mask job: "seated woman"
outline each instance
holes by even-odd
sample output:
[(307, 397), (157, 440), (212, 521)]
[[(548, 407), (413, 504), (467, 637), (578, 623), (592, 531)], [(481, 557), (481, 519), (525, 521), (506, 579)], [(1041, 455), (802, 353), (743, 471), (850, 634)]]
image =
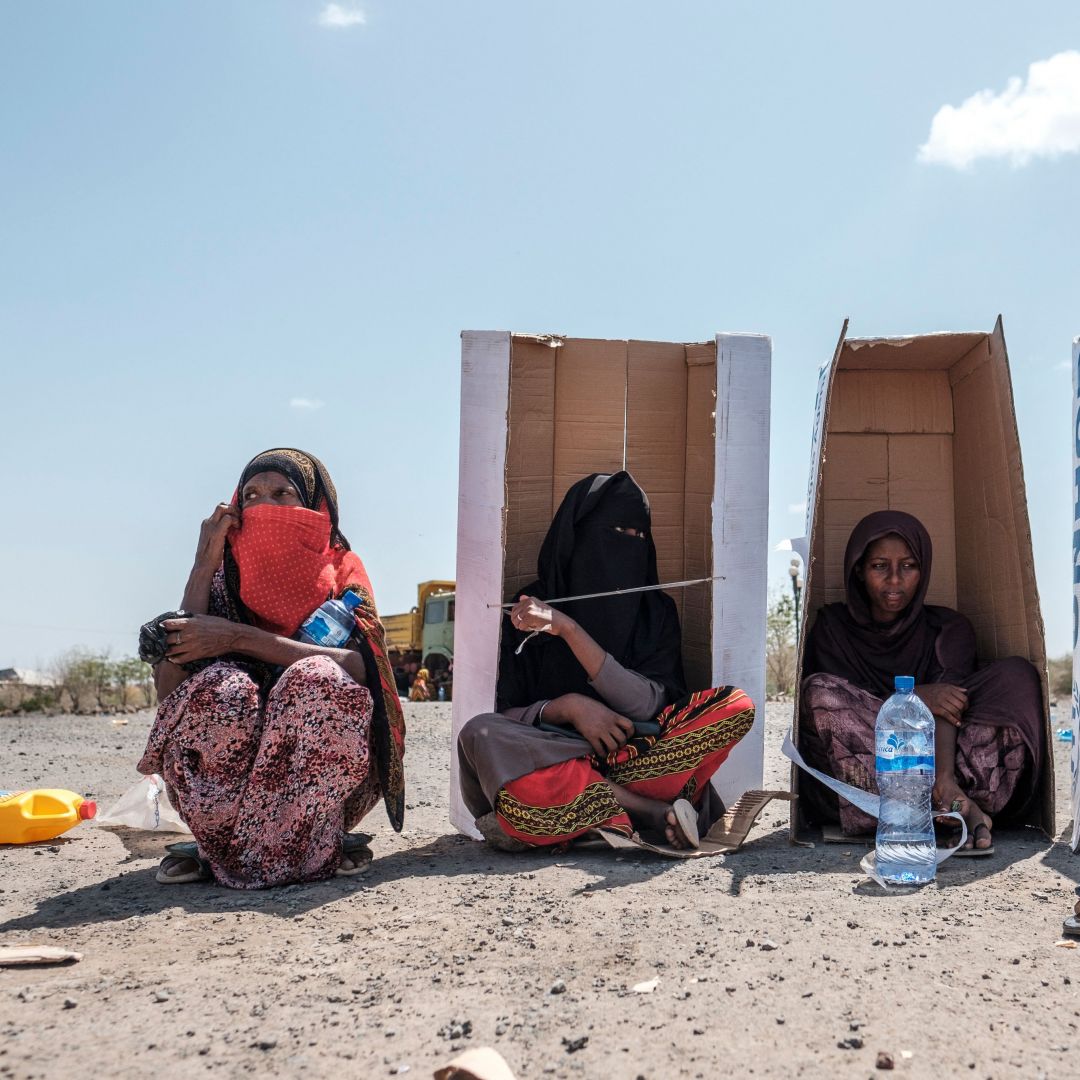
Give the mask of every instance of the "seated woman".
[[(866, 516), (853, 530), (845, 554), (846, 601), (822, 607), (807, 640), (801, 693), (800, 743), (809, 765), (867, 791), (876, 792), (874, 731), (877, 711), (892, 691), (894, 675), (913, 675), (916, 692), (936, 718), (936, 759), (935, 808), (959, 810), (969, 824), (968, 853), (991, 853), (993, 823), (1021, 820), (1038, 797), (1044, 758), (1044, 729), (1040, 682), (1030, 662), (1015, 656), (977, 669), (974, 632), (967, 618), (948, 608), (924, 605), (932, 564), (932, 541), (922, 524), (910, 514), (886, 510)], [(837, 797), (810, 780), (803, 797), (815, 821), (837, 821)], [(845, 834), (863, 833), (876, 827), (874, 820), (841, 798), (838, 817)]]
[[(163, 775), (172, 799), (198, 843), (163, 860), (157, 881), (175, 883), (210, 877), (233, 888), (252, 889), (360, 872), (371, 860), (366, 838), (345, 836), (382, 797), (395, 830), (402, 826), (404, 723), (367, 574), (339, 529), (336, 491), (323, 465), (316, 458), (292, 449), (274, 449), (258, 455), (243, 469), (232, 504), (221, 503), (204, 523), (181, 607), (190, 617), (165, 620), (167, 657), (153, 669), (160, 704), (138, 771)], [(292, 640), (301, 625), (321, 604), (350, 590), (360, 596), (354, 633), (342, 648), (326, 648)]]
[(708, 781), (753, 723), (754, 706), (742, 691), (729, 687), (687, 695), (682, 668), (680, 627), (674, 601), (660, 590), (579, 600), (554, 608), (543, 600), (658, 584), (655, 550), (650, 531), (650, 509), (646, 495), (627, 472), (591, 475), (571, 486), (553, 520), (538, 557), (539, 580), (523, 590), (503, 626), (496, 712), (473, 717), (460, 732), (458, 750), (463, 798), (485, 838), (502, 849), (562, 845), (600, 826), (630, 834), (636, 829), (655, 834), (677, 847), (697, 844), (699, 824), (704, 829), (724, 811)]

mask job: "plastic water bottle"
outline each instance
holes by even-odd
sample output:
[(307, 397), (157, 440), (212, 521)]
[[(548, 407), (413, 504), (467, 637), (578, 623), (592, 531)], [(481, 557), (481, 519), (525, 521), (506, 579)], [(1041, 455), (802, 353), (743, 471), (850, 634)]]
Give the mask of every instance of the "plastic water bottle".
[(0, 843), (17, 844), (45, 841), (56, 837), (77, 825), (80, 821), (92, 819), (96, 814), (96, 804), (70, 791), (59, 789), (37, 789), (18, 791), (0, 791)]
[(876, 773), (881, 802), (876, 837), (876, 863), (878, 871), (885, 880), (898, 884), (919, 885), (935, 880), (937, 855), (931, 808), (931, 794), (935, 779), (935, 721), (928, 708), (914, 693), (914, 677), (895, 676), (895, 693), (882, 706), (877, 716), (875, 734)]
[(360, 596), (352, 591), (346, 591), (340, 600), (328, 600), (315, 611), (301, 626), (297, 636), (300, 641), (325, 647), (338, 648), (345, 644), (356, 628), (355, 618), (353, 612), (362, 602)]

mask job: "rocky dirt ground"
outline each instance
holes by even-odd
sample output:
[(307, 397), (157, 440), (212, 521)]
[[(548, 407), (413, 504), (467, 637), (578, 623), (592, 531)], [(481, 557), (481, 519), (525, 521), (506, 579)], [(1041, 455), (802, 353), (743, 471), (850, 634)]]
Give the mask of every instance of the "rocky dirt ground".
[[(891, 1055), (897, 1076), (1064, 1077), (1080, 1075), (1080, 951), (1057, 947), (1061, 920), (1071, 907), (1080, 858), (1031, 831), (999, 835), (993, 859), (947, 862), (934, 885), (909, 895), (883, 894), (859, 873), (859, 846), (790, 847), (785, 804), (770, 805), (743, 850), (724, 859), (681, 862), (603, 852), (504, 856), (453, 833), (447, 818), (449, 705), (428, 704), (409, 707), (409, 807), (404, 834), (394, 835), (379, 808), (368, 820), (377, 858), (367, 877), (253, 893), (231, 892), (211, 884), (159, 887), (152, 876), (166, 838), (84, 825), (53, 844), (0, 848), (0, 944), (50, 943), (78, 949), (85, 957), (72, 967), (0, 970), (0, 1076), (21, 1078), (72, 1076), (429, 1076), (460, 1047), (489, 1044), (498, 1048), (521, 1078), (878, 1077), (878, 1052)], [(35, 717), (0, 720), (0, 751), (5, 787), (60, 786), (87, 790), (105, 806), (130, 784), (151, 716), (141, 712), (118, 727), (108, 718)], [(768, 707), (766, 785), (785, 787), (787, 771), (778, 750), (791, 708)], [(1067, 755), (1058, 750), (1059, 828), (1067, 825)], [(650, 994), (631, 988), (656, 979)]]

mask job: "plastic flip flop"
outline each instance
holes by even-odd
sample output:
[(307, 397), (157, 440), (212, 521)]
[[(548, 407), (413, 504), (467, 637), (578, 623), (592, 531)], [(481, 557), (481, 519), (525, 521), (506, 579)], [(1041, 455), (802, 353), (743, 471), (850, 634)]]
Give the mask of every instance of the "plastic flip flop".
[[(200, 856), (196, 842), (177, 842), (166, 846), (167, 854), (159, 866), (155, 878), (158, 883), (171, 885), (213, 880), (213, 876), (210, 864)], [(164, 866), (171, 860), (188, 860), (196, 864), (196, 868), (181, 874), (170, 875), (165, 873)]]
[(690, 847), (700, 849), (700, 842), (698, 820), (698, 814), (690, 802), (684, 799), (678, 799), (673, 804), (673, 809), (680, 829)]
[[(962, 848), (958, 850), (954, 853), (954, 857), (969, 858), (976, 858), (992, 856), (995, 852), (995, 848), (992, 842), (989, 847), (981, 848), (974, 847), (966, 849)], [(980, 830), (984, 830), (987, 835), (991, 835), (989, 827), (980, 822), (970, 833), (973, 844), (979, 839)]]

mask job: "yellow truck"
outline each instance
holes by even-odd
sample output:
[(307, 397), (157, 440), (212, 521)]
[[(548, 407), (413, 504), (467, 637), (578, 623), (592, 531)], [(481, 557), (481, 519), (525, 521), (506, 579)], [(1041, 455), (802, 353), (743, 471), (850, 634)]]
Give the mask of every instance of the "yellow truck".
[(433, 676), (448, 669), (453, 656), (453, 637), (455, 606), (455, 581), (435, 580), (418, 584), (417, 603), (409, 612), (382, 617), (386, 643), (391, 661), (395, 666), (415, 660), (421, 663)]

